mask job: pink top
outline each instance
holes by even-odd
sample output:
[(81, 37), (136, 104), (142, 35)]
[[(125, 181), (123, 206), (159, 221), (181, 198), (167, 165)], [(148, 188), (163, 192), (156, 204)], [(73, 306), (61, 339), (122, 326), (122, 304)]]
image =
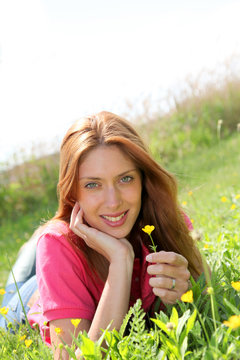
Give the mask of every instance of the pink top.
[[(66, 223), (60, 221), (47, 225), (44, 229), (38, 241), (37, 250), (37, 255), (36, 270), (38, 285), (40, 294), (40, 298), (29, 311), (27, 316), (31, 326), (38, 324), (42, 338), (49, 345), (51, 344), (49, 326), (49, 321), (58, 319), (69, 318), (81, 318), (91, 320), (93, 319), (97, 306), (103, 290), (104, 284), (98, 277), (94, 278), (85, 258), (81, 253), (76, 251), (72, 246), (67, 239), (70, 236), (77, 241), (84, 244), (83, 240), (73, 234)], [(150, 252), (142, 243), (142, 265), (139, 258), (135, 258), (134, 263), (129, 307), (133, 305), (139, 297), (142, 301), (142, 306), (145, 312), (149, 312), (156, 298), (149, 283), (150, 276), (147, 272), (147, 268), (148, 264), (145, 259)], [(190, 231), (193, 229), (192, 224), (188, 217), (184, 214), (186, 223)], [(160, 309), (165, 309), (162, 303)]]
[[(82, 318), (92, 320), (94, 315), (105, 284), (99, 278), (95, 280), (84, 257), (74, 249), (67, 239), (67, 235), (74, 236), (80, 241), (83, 241), (78, 238), (72, 233), (67, 224), (59, 221), (56, 227), (56, 223), (46, 226), (38, 241), (37, 250), (37, 261), (36, 268), (38, 285), (41, 299), (31, 308), (28, 314), (28, 319), (31, 326), (36, 323), (39, 327), (42, 338), (47, 344), (51, 345), (49, 327), (49, 321), (57, 319), (68, 318)], [(155, 300), (155, 296), (149, 283), (150, 276), (147, 272), (147, 263), (145, 259), (149, 251), (143, 244), (142, 247), (142, 255), (143, 263), (140, 265), (140, 259), (136, 258), (134, 261), (130, 301), (129, 307), (133, 305), (138, 298), (141, 298), (143, 309), (148, 312)]]

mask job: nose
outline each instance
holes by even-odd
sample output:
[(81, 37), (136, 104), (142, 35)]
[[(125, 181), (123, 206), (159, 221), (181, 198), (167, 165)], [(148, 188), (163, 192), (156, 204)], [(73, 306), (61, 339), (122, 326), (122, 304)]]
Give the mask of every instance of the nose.
[(118, 187), (111, 186), (106, 189), (105, 196), (105, 202), (108, 207), (108, 208), (112, 209), (116, 209), (122, 204), (122, 200), (121, 193), (119, 189), (116, 188)]

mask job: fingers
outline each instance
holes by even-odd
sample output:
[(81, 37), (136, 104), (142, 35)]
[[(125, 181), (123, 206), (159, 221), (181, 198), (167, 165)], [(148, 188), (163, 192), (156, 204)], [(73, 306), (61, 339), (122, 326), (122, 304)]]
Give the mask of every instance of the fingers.
[(152, 276), (149, 281), (150, 286), (152, 286), (154, 294), (160, 297), (163, 302), (167, 304), (172, 304), (181, 298), (182, 294), (187, 291), (188, 287), (188, 281), (190, 277), (190, 273), (188, 269), (187, 270), (188, 262), (182, 255), (172, 252), (159, 251), (161, 252), (149, 254), (146, 259), (148, 262), (152, 262), (154, 263), (148, 266), (147, 271)]
[(72, 211), (70, 221), (70, 229), (77, 235), (85, 240), (86, 239), (86, 235), (84, 229), (85, 226), (87, 229), (87, 226), (83, 224), (83, 211), (80, 207), (78, 203), (75, 203), (75, 204)]
[[(181, 298), (182, 294), (186, 292), (188, 289), (188, 281), (180, 279), (173, 279), (175, 280), (175, 284), (174, 283), (172, 278), (171, 278), (160, 276), (161, 277), (150, 278), (149, 283), (152, 287), (153, 292), (155, 295), (160, 297), (162, 301), (166, 304), (172, 304), (174, 303)], [(175, 285), (174, 288), (173, 289), (173, 284)]]
[(176, 303), (176, 301), (181, 299), (182, 294), (186, 292), (188, 288), (187, 286), (184, 286), (184, 290), (182, 291), (171, 291), (167, 289), (159, 288), (153, 288), (153, 292), (155, 295), (160, 297), (162, 302), (166, 304), (172, 304)]
[(181, 255), (174, 252), (159, 251), (161, 252), (152, 253), (147, 256), (146, 259), (148, 262), (161, 263), (166, 263), (177, 266), (188, 266), (188, 262), (185, 257), (184, 257)]
[(190, 277), (190, 273), (188, 269), (184, 266), (175, 266), (167, 264), (153, 264), (148, 266), (147, 271), (150, 275), (155, 275), (157, 276), (161, 275), (166, 276), (172, 278), (180, 278), (186, 280), (188, 280)]

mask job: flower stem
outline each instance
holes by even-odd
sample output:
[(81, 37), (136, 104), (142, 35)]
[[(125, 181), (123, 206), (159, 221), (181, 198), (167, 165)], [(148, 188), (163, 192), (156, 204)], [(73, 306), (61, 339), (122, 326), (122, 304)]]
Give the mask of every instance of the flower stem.
[(152, 244), (152, 248), (155, 253), (157, 250), (157, 249), (156, 245), (155, 245), (153, 240), (151, 234), (149, 234)]
[(206, 339), (209, 345), (210, 341), (210, 340), (207, 332), (203, 321), (201, 315), (198, 310), (196, 306), (195, 305), (194, 303), (193, 305), (196, 310), (197, 310), (197, 314), (198, 316), (203, 329)]

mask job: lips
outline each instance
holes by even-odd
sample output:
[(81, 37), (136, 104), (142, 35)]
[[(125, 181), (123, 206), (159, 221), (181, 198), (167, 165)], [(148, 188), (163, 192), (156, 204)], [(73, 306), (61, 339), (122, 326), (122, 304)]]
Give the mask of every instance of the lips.
[(103, 215), (101, 215), (101, 217), (104, 221), (106, 223), (111, 226), (118, 226), (122, 225), (125, 221), (127, 217), (128, 209), (127, 211), (115, 214)]

